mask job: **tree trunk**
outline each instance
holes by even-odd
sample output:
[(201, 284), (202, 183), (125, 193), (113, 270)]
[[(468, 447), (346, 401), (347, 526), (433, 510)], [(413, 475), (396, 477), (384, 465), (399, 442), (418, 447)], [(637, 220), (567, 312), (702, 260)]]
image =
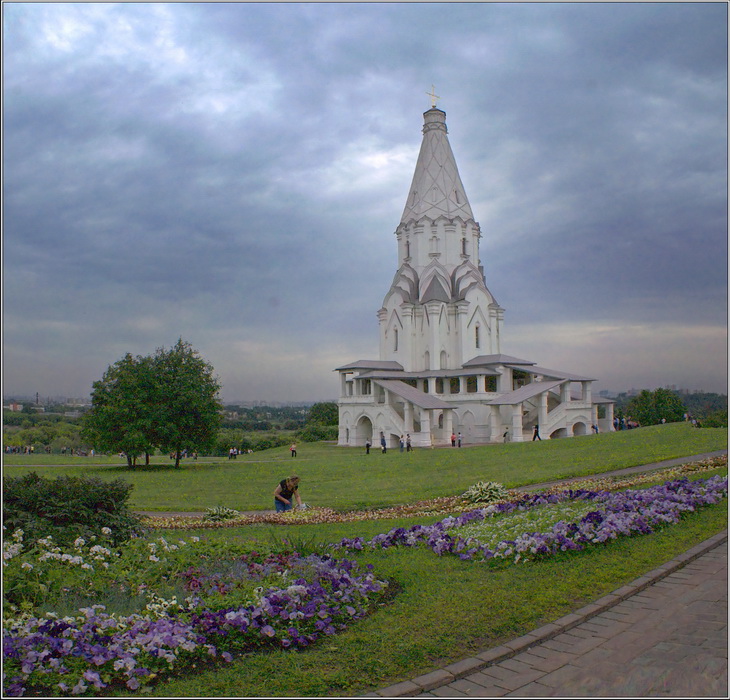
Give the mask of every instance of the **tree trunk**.
[(182, 450), (178, 449), (175, 452), (175, 468), (179, 468), (181, 456), (181, 451)]
[(132, 457), (128, 454), (127, 455), (127, 460), (128, 468), (132, 468), (134, 466), (132, 461)]
[(148, 466), (149, 466), (150, 462), (150, 456), (149, 452), (146, 451), (145, 454), (145, 465)]

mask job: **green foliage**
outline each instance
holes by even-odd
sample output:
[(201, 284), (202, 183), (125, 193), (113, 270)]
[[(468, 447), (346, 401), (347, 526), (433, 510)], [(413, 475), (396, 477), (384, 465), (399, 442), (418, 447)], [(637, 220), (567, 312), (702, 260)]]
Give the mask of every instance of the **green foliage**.
[(702, 426), (706, 428), (728, 428), (728, 412), (726, 408), (722, 410), (714, 411), (701, 420)]
[(204, 451), (211, 448), (215, 442), (220, 425), (222, 405), (217, 397), (221, 385), (214, 376), (212, 366), (203, 360), (190, 344), (180, 339), (170, 350), (158, 349), (151, 362), (155, 380), (154, 384), (152, 420), (149, 434), (154, 445), (165, 451), (174, 451), (176, 455), (176, 467), (178, 467), (181, 453), (185, 450), (192, 452), (197, 450)]
[(336, 440), (338, 436), (338, 426), (329, 426), (317, 424), (310, 424), (302, 430), (297, 433), (297, 438), (304, 442), (315, 442), (323, 440)]
[(233, 519), (239, 516), (240, 512), (234, 509), (231, 509), (221, 505), (207, 509), (202, 519), (210, 521), (221, 522)]
[(630, 401), (626, 408), (626, 413), (643, 426), (662, 424), (663, 419), (667, 422), (682, 421), (686, 409), (678, 395), (672, 391), (660, 388), (653, 392), (644, 390)]
[(500, 483), (492, 481), (480, 481), (470, 487), (462, 496), (466, 501), (473, 503), (488, 503), (503, 500), (508, 497), (508, 490)]
[(54, 479), (48, 479), (32, 472), (20, 477), (5, 477), (3, 481), (3, 525), (9, 530), (22, 529), (28, 538), (33, 540), (51, 535), (56, 542), (66, 544), (79, 537), (101, 536), (102, 528), (110, 528), (114, 533), (114, 544), (120, 543), (142, 532), (140, 519), (129, 510), (128, 502), (133, 486), (121, 479), (107, 481), (93, 477), (60, 476)]
[(127, 455), (129, 467), (137, 456), (152, 452), (155, 448), (175, 453), (175, 466), (178, 467), (182, 452), (206, 451), (212, 448), (216, 440), (221, 421), (221, 405), (217, 397), (220, 386), (217, 379), (213, 377), (213, 368), (201, 358), (189, 343), (180, 339), (170, 350), (158, 349), (154, 356), (141, 357), (128, 354), (109, 368), (102, 379), (93, 384), (92, 408), (84, 417), (84, 436), (102, 451), (120, 451)]
[(325, 426), (337, 426), (339, 421), (339, 412), (337, 403), (333, 402), (320, 402), (312, 405), (307, 415), (306, 422), (306, 428), (315, 424)]

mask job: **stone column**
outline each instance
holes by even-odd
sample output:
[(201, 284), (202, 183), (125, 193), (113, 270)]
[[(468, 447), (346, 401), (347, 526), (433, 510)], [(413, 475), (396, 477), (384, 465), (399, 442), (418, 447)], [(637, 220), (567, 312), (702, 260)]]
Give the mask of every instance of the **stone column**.
[(413, 412), (413, 404), (408, 401), (404, 401), (404, 418), (405, 428), (406, 432), (410, 433), (414, 433)]
[(502, 442), (501, 415), (498, 406), (489, 406), (490, 413), (489, 417), (490, 431), (490, 442)]
[(522, 403), (512, 406), (512, 441), (517, 442), (524, 441), (523, 430), (523, 424)]
[(539, 396), (538, 417), (538, 425), (541, 427), (547, 423), (548, 403), (548, 392), (544, 392)]

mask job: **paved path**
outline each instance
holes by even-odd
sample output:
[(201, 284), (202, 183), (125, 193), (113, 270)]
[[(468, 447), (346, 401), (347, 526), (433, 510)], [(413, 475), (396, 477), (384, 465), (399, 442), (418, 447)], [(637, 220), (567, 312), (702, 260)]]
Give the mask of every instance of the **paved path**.
[(371, 697), (543, 697), (728, 697), (728, 546), (726, 530), (603, 598), (522, 637), (430, 673), (370, 694)]

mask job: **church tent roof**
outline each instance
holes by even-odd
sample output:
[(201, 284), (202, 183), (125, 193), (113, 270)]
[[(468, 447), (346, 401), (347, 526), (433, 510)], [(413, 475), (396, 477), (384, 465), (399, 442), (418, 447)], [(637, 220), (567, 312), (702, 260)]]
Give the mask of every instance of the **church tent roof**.
[(535, 396), (560, 386), (563, 381), (545, 381), (541, 382), (533, 382), (522, 387), (512, 392), (502, 395), (491, 400), (485, 403), (492, 405), (516, 405)]
[(423, 409), (451, 409), (453, 406), (429, 394), (423, 392), (401, 381), (395, 380), (384, 380), (374, 380), (376, 384)]

